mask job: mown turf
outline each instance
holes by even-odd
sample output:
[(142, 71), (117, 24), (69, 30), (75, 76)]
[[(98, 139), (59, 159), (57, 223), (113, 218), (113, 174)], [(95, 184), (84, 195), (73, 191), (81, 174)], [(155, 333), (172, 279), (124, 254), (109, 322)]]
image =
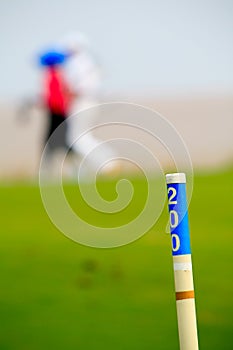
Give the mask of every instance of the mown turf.
[[(52, 225), (43, 208), (38, 187), (22, 185), (10, 186), (2, 185), (0, 189), (1, 200), (0, 293), (0, 350), (15, 349), (19, 350), (58, 349), (123, 349), (145, 350), (154, 349), (179, 349), (178, 342), (170, 241), (169, 235), (165, 233), (167, 210), (165, 209), (159, 222), (150, 232), (136, 242), (124, 247), (105, 250), (85, 247), (71, 241), (64, 236)], [(233, 263), (233, 214), (232, 209), (233, 171), (222, 173), (195, 177), (194, 191), (190, 208), (190, 223), (191, 227), (197, 308), (201, 349), (233, 350), (233, 283), (232, 279)], [(136, 192), (135, 212), (130, 207), (128, 219), (141, 208), (146, 187), (143, 180), (138, 179), (134, 181)], [(111, 199), (111, 190), (114, 194), (114, 183), (100, 182), (100, 191), (106, 199)], [(78, 203), (79, 195), (76, 187), (68, 185), (65, 190), (74, 206)], [(104, 222), (113, 224), (114, 218), (106, 216)], [(82, 210), (81, 215), (91, 216), (84, 211), (88, 208)], [(93, 214), (96, 220), (102, 224), (97, 214)], [(120, 221), (124, 222), (125, 218), (121, 216)]]

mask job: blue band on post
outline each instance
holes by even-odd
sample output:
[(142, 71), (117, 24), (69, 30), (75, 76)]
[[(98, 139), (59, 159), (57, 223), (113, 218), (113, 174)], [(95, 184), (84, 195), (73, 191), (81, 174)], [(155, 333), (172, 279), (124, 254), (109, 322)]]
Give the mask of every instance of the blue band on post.
[(189, 254), (191, 253), (190, 242), (190, 235), (189, 230), (188, 215), (186, 195), (186, 183), (170, 183), (167, 185), (168, 193), (168, 203), (170, 218), (170, 229), (172, 241), (172, 255), (178, 255)]

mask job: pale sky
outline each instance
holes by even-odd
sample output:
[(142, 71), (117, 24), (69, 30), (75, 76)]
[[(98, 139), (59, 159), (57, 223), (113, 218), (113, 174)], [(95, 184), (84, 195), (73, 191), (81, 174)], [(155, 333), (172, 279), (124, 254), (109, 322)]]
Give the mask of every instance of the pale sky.
[(156, 94), (198, 92), (206, 91), (233, 92), (233, 0), (116, 0), (49, 0), (1, 0), (0, 5), (0, 40), (1, 44), (0, 67), (0, 98), (13, 98), (33, 94), (37, 88), (38, 69), (34, 60), (37, 51), (46, 44), (58, 39), (65, 34), (74, 30), (80, 30), (87, 34), (102, 65), (105, 73), (103, 88), (106, 93), (116, 93)]

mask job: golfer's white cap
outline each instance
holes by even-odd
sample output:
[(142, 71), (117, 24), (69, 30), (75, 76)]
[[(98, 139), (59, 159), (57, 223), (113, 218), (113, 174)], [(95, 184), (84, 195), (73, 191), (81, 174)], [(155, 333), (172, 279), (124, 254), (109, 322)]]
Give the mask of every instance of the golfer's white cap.
[(90, 44), (88, 39), (84, 33), (76, 31), (75, 31), (68, 34), (61, 39), (60, 44), (62, 46), (67, 50), (72, 51), (79, 51), (84, 50), (89, 48)]

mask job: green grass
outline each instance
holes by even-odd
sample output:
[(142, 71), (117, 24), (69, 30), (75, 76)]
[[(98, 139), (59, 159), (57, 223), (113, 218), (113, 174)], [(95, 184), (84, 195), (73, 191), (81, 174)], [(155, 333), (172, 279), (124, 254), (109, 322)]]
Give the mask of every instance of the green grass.
[[(112, 349), (132, 350), (166, 349), (179, 350), (178, 341), (171, 252), (169, 235), (164, 233), (167, 220), (166, 207), (157, 225), (138, 241), (124, 247), (104, 250), (85, 247), (75, 243), (65, 237), (52, 225), (43, 208), (38, 187), (22, 185), (0, 186), (1, 204), (0, 285), (0, 349), (34, 350), (43, 349)], [(201, 349), (231, 350), (233, 346), (233, 283), (232, 279), (233, 263), (233, 214), (232, 210), (233, 172), (229, 172), (195, 177), (194, 190), (189, 213), (191, 226), (197, 309)], [(134, 183), (137, 195), (133, 206), (129, 208), (128, 218), (137, 213), (144, 203), (143, 195), (146, 191), (144, 180), (136, 179)], [(107, 200), (114, 197), (114, 182), (100, 182), (100, 191)], [(77, 188), (69, 185), (65, 190), (75, 208), (80, 199)], [(101, 218), (96, 213), (92, 213), (91, 218), (99, 223), (114, 223), (114, 216), (105, 216)], [(89, 209), (83, 205), (80, 214), (87, 218), (90, 214)], [(121, 212), (120, 222), (124, 223), (125, 217)]]

